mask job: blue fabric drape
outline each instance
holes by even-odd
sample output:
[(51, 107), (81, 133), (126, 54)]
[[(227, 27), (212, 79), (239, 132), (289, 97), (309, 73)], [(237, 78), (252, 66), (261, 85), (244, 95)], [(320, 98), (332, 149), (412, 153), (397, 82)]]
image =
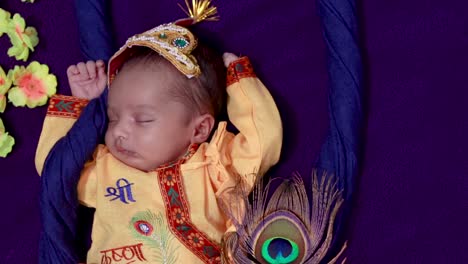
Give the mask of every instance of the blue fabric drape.
[(318, 4), (323, 34), (327, 49), (329, 84), (328, 106), (329, 110), (329, 132), (321, 150), (317, 164), (317, 168), (322, 168), (332, 172), (337, 176), (339, 185), (344, 191), (345, 200), (352, 196), (354, 178), (357, 172), (362, 140), (362, 132), (364, 123), (363, 102), (363, 71), (358, 39), (358, 33), (356, 9), (355, 2), (350, 0), (319, 0)]
[[(91, 101), (83, 111), (78, 119), (66, 136), (59, 140), (48, 155), (43, 168), (41, 182), (40, 201), (42, 228), (39, 244), (39, 263), (75, 264), (82, 260), (87, 239), (87, 230), (83, 228), (83, 223), (90, 223), (89, 219), (80, 218), (79, 215), (90, 217), (89, 213), (80, 208), (77, 198), (76, 188), (83, 165), (90, 159), (96, 146), (102, 141), (107, 125), (106, 109), (107, 97), (107, 88), (100, 98)], [(107, 61), (114, 52), (114, 43), (111, 32), (109, 8), (108, 1), (100, 0), (75, 0), (75, 7), (80, 35), (80, 47), (85, 60), (96, 60), (101, 59)]]
[(110, 5), (111, 1), (95, 0), (75, 0), (75, 9), (79, 33), (80, 48), (85, 60), (96, 60), (101, 59), (107, 61), (112, 56), (115, 51), (115, 43), (112, 32), (111, 21), (111, 12)]
[(326, 171), (336, 176), (338, 188), (342, 190), (344, 201), (342, 209), (335, 220), (334, 229), (334, 239), (332, 243), (332, 249), (329, 253), (330, 258), (340, 250), (343, 244), (343, 233), (349, 215), (351, 211), (355, 180), (358, 173), (362, 146), (362, 137), (365, 119), (363, 105), (364, 100), (363, 83), (363, 68), (359, 41), (356, 2), (352, 0), (317, 0), (318, 11), (322, 26), (323, 35), (327, 50), (327, 64), (329, 79), (328, 107), (329, 111), (329, 129), (326, 140), (322, 146), (316, 165), (317, 169)]
[(97, 144), (101, 142), (107, 126), (106, 113), (106, 93), (100, 98), (90, 101), (66, 136), (59, 140), (52, 149), (45, 162), (41, 179), (40, 203), (42, 223), (42, 229), (39, 244), (39, 263), (58, 263), (62, 264), (73, 263), (78, 264), (80, 248), (78, 229), (79, 225), (78, 216), (78, 203), (76, 187), (85, 162), (90, 159)]

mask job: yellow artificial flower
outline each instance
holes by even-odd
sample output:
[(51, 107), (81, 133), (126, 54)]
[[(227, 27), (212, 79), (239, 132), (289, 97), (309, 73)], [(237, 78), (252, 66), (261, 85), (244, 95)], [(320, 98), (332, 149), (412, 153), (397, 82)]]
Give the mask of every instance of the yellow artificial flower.
[(39, 40), (36, 29), (33, 27), (26, 27), (24, 18), (18, 14), (14, 14), (13, 18), (11, 19), (9, 24), (7, 33), (13, 46), (8, 50), (8, 54), (10, 57), (14, 57), (18, 60), (26, 61), (29, 55), (29, 50), (34, 51), (34, 47), (38, 46)]
[(49, 73), (49, 69), (47, 65), (38, 63), (37, 61), (32, 61), (26, 68), (23, 66), (17, 66), (12, 70), (9, 71), (8, 76), (13, 83), (13, 87), (8, 91), (8, 100), (13, 103), (14, 106), (27, 106), (30, 108), (46, 104), (48, 98), (56, 93), (57, 81), (55, 75)]
[(0, 113), (3, 113), (5, 110), (7, 102), (6, 101), (6, 95), (2, 94), (0, 94)]
[(7, 33), (9, 24), (11, 19), (11, 14), (5, 10), (0, 8), (0, 37), (4, 34), (2, 33)]
[(5, 109), (6, 105), (6, 94), (11, 86), (12, 82), (11, 82), (10, 78), (7, 77), (1, 66), (0, 68), (0, 113), (3, 113)]
[(2, 157), (4, 158), (10, 153), (15, 142), (14, 138), (8, 134), (5, 130), (2, 120), (0, 118), (0, 157)]

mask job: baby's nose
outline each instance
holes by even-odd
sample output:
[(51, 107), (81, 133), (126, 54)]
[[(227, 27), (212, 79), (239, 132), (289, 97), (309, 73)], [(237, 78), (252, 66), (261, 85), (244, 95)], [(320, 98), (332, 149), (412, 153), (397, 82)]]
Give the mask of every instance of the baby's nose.
[(127, 139), (129, 135), (129, 127), (123, 122), (118, 122), (113, 128), (113, 134), (116, 139)]

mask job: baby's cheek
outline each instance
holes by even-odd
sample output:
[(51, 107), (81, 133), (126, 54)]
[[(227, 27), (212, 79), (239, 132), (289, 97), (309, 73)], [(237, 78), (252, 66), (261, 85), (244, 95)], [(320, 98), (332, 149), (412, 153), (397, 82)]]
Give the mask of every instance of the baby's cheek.
[(146, 133), (142, 133), (135, 136), (135, 140), (138, 145), (140, 145), (140, 147), (145, 147), (149, 149), (151, 149), (154, 144), (155, 138), (154, 134), (149, 131)]
[(142, 149), (146, 152), (151, 154), (154, 155), (154, 153), (160, 151), (162, 141), (160, 135), (159, 137), (157, 133), (153, 133), (149, 130), (148, 133), (142, 134), (135, 138), (137, 142), (138, 147)]
[(112, 138), (111, 134), (110, 129), (108, 129), (105, 134), (105, 145), (108, 146), (112, 143)]

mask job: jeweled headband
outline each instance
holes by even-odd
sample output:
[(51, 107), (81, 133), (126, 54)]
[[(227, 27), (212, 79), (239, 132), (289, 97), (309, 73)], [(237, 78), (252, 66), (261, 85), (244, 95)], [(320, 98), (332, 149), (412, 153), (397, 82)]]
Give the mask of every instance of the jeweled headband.
[(197, 39), (186, 27), (205, 20), (218, 20), (216, 7), (210, 6), (212, 0), (192, 0), (192, 6), (189, 5), (188, 0), (186, 0), (187, 12), (188, 18), (180, 19), (172, 23), (163, 24), (156, 27), (143, 33), (130, 37), (127, 41), (124, 46), (120, 48), (109, 61), (108, 74), (108, 85), (110, 85), (124, 62), (128, 60), (133, 54), (131, 48), (134, 46), (147, 47), (157, 52), (163, 57), (169, 61), (182, 73), (189, 78), (196, 77), (201, 74), (200, 68), (195, 58), (191, 53), (197, 47)]

